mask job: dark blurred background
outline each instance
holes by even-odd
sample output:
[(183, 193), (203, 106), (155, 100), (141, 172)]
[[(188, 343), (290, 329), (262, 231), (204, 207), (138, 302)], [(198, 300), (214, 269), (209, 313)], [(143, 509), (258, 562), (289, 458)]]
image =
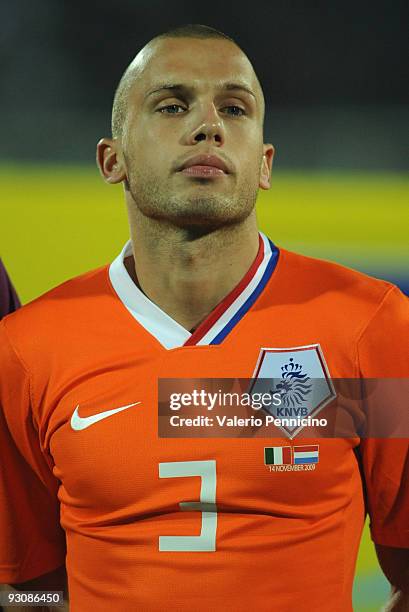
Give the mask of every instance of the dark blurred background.
[(15, 0), (2, 3), (0, 25), (1, 61), (0, 109), (2, 125), (0, 160), (16, 160), (93, 162), (95, 141), (109, 132), (110, 108), (114, 89), (123, 70), (142, 45), (158, 33), (183, 23), (198, 22), (216, 27), (236, 39), (252, 60), (264, 87), (267, 104), (265, 134), (278, 148), (277, 164), (282, 168), (315, 168), (405, 170), (407, 165), (408, 86), (408, 3), (401, 0), (378, 2), (348, 2), (316, 0), (312, 3), (288, 0), (229, 3), (207, 1), (203, 3), (135, 0), (100, 0), (96, 2), (56, 0)]

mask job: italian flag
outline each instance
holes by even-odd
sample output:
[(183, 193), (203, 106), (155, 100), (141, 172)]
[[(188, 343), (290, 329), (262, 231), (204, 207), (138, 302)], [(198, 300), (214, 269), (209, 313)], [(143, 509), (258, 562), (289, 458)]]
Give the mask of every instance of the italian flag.
[(271, 464), (278, 465), (292, 464), (292, 457), (291, 446), (285, 446), (283, 447), (265, 447), (265, 464), (267, 465)]

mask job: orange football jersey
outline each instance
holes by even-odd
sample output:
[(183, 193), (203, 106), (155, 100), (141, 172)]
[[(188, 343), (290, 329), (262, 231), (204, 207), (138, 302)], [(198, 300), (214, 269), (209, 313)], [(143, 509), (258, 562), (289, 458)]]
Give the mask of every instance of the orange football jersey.
[[(164, 378), (252, 378), (263, 351), (273, 350), (270, 357), (284, 366), (295, 363), (293, 355), (328, 372), (332, 378), (383, 377), (409, 377), (409, 302), (396, 287), (335, 264), (302, 256), (275, 247), (261, 234), (258, 256), (241, 282), (191, 335), (152, 302), (132, 283), (123, 260), (132, 253), (129, 242), (113, 264), (66, 282), (4, 319), (0, 327), (0, 583), (23, 582), (66, 563), (69, 580), (70, 609), (74, 612), (186, 612), (231, 611), (284, 612), (320, 610), (342, 612), (352, 610), (351, 595), (355, 564), (366, 511), (370, 514), (372, 537), (379, 544), (409, 548), (409, 506), (408, 441), (403, 439), (317, 438), (288, 438), (277, 429), (272, 438), (164, 438), (158, 436), (158, 380)], [(298, 465), (298, 469), (271, 469), (271, 465)], [(331, 404), (321, 409), (320, 416), (331, 412)]]

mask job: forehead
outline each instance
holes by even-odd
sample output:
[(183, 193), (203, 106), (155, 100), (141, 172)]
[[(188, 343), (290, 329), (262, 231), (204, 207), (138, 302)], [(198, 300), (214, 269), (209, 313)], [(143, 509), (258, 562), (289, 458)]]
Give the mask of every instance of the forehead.
[(217, 84), (224, 81), (238, 81), (248, 86), (258, 95), (258, 82), (252, 66), (245, 54), (233, 43), (227, 40), (219, 39), (170, 38), (154, 41), (142, 50), (135, 59), (130, 68), (137, 70), (138, 76), (132, 88), (136, 94), (143, 95), (158, 83), (166, 81), (185, 82), (192, 83), (198, 86)]

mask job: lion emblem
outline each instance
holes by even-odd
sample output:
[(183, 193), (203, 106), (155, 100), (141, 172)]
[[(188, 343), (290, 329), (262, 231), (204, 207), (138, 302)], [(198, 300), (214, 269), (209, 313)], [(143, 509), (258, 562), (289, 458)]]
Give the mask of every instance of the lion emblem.
[(280, 392), (282, 404), (287, 407), (295, 407), (305, 403), (307, 397), (311, 391), (312, 385), (309, 383), (310, 379), (306, 374), (302, 372), (302, 366), (294, 362), (293, 358), (289, 358), (289, 363), (281, 367), (282, 373), (282, 377), (280, 382), (276, 384), (276, 392)]

